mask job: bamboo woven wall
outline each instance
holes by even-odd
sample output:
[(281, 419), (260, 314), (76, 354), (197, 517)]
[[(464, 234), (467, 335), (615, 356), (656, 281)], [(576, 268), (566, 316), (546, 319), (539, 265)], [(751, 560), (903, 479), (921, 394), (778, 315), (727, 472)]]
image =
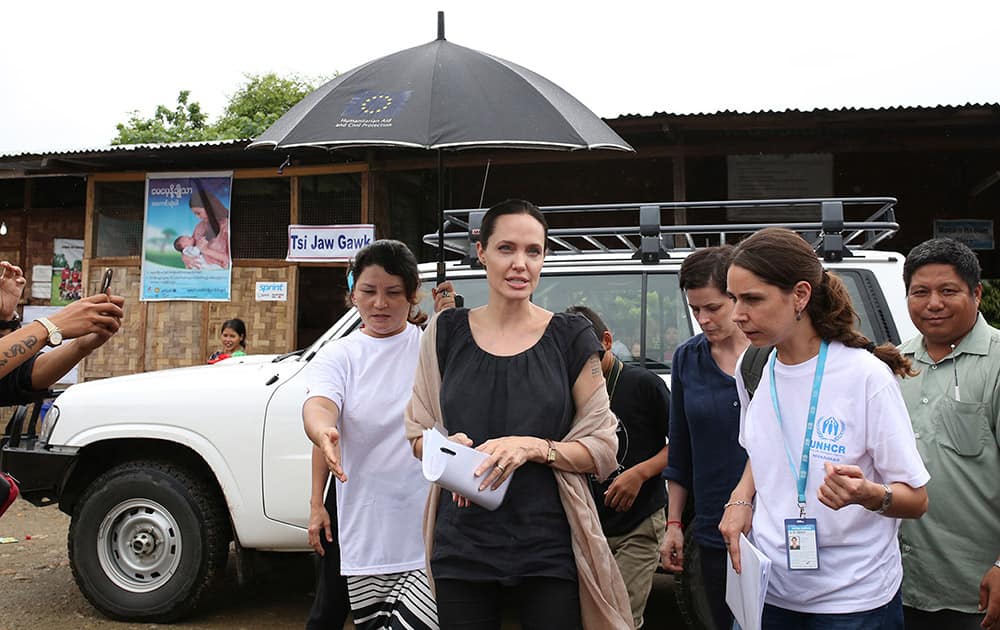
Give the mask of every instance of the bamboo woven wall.
[[(223, 321), (236, 317), (243, 319), (248, 329), (248, 352), (253, 354), (282, 353), (295, 348), (295, 286), (296, 268), (292, 266), (234, 267), (232, 271), (232, 298), (230, 302), (205, 302), (183, 301), (139, 302), (140, 271), (138, 266), (114, 267), (113, 292), (126, 298), (125, 316), (121, 332), (83, 361), (82, 376), (84, 380), (202, 364), (212, 352), (218, 349), (219, 329)], [(289, 282), (289, 300), (285, 302), (256, 302), (254, 283), (258, 282)], [(87, 271), (89, 295), (97, 291), (104, 267), (90, 263)]]
[[(141, 360), (143, 355), (145, 311), (144, 305), (139, 302), (140, 275), (138, 266), (113, 266), (114, 274), (111, 290), (113, 294), (120, 295), (125, 298), (124, 315), (120, 332), (82, 361), (80, 372), (81, 380), (89, 380), (142, 372)], [(90, 264), (85, 266), (86, 280), (85, 292), (87, 296), (98, 293), (103, 274), (104, 267)]]
[[(253, 354), (267, 354), (287, 352), (295, 348), (295, 318), (289, 314), (289, 305), (293, 303), (293, 267), (283, 266), (279, 267), (235, 267), (232, 274), (230, 302), (213, 302), (207, 304), (207, 332), (202, 361), (219, 348), (219, 336), (221, 324), (228, 319), (241, 318), (247, 326), (247, 352)], [(290, 302), (267, 301), (255, 302), (256, 282), (288, 282)]]

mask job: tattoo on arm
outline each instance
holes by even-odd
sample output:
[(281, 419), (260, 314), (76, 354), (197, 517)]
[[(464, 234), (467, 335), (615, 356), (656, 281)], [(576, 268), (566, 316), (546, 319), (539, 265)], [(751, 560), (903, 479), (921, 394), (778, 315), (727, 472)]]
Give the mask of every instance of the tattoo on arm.
[(596, 377), (601, 374), (601, 365), (596, 357), (592, 357), (588, 362), (591, 367), (591, 372), (592, 376)]
[(22, 355), (31, 354), (29, 351), (37, 344), (37, 337), (31, 336), (21, 341), (13, 344), (3, 351), (4, 360), (0, 361), (0, 367), (3, 367), (9, 360)]

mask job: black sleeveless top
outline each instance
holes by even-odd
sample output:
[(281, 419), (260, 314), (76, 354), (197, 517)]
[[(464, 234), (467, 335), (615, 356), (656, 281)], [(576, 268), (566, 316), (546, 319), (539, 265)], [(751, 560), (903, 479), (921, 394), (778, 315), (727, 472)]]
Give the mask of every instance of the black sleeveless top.
[[(487, 353), (477, 346), (470, 329), (467, 309), (450, 309), (438, 315), (437, 352), (442, 373), (441, 406), (448, 433), (466, 432), (476, 447), (491, 438), (520, 435), (560, 441), (569, 431), (575, 412), (571, 389), (588, 358), (601, 350), (590, 324), (582, 315), (555, 313), (538, 343), (517, 355), (502, 357)], [(553, 470), (546, 465), (528, 462), (515, 471), (503, 504), (492, 513), (476, 505), (459, 509), (445, 491), (438, 506), (431, 567), (435, 578), (499, 582), (512, 585), (524, 577), (545, 577), (577, 580), (571, 545), (570, 528), (560, 500)]]

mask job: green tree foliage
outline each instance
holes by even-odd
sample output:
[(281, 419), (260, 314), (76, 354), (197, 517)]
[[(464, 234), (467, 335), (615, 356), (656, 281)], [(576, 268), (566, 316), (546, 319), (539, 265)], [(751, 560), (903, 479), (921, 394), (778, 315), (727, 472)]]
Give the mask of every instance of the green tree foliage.
[(1000, 328), (1000, 280), (983, 280), (983, 291), (980, 306), (980, 310), (984, 317), (992, 326)]
[(184, 90), (178, 94), (176, 107), (172, 110), (163, 105), (158, 105), (152, 118), (142, 118), (138, 111), (131, 112), (128, 122), (117, 124), (118, 135), (112, 140), (112, 144), (134, 144), (191, 141), (198, 141), (212, 138), (212, 131), (208, 123), (208, 118), (197, 101), (188, 102), (190, 91)]
[(273, 73), (261, 74), (245, 74), (245, 81), (230, 98), (222, 115), (212, 124), (197, 101), (189, 101), (190, 91), (180, 91), (174, 110), (160, 104), (151, 118), (143, 118), (138, 111), (131, 112), (128, 122), (117, 124), (118, 135), (112, 140), (112, 144), (135, 144), (251, 138), (259, 135), (302, 98), (315, 89), (315, 82), (298, 76), (280, 77)]
[(241, 139), (255, 137), (272, 125), (276, 120), (304, 97), (316, 88), (312, 83), (297, 76), (282, 78), (273, 73), (261, 75), (245, 74), (246, 81), (229, 100), (224, 112), (214, 126), (217, 139)]

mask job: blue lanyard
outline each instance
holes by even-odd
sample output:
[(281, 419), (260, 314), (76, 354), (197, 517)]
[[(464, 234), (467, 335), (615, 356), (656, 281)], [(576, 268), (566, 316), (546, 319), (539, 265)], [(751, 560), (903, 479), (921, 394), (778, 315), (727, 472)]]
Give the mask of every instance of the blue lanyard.
[(821, 343), (816, 365), (809, 409), (807, 419), (799, 468), (797, 473), (793, 458), (783, 431), (783, 422), (778, 400), (775, 377), (775, 366), (777, 350), (772, 353), (769, 363), (770, 377), (770, 394), (777, 422), (782, 430), (782, 439), (793, 476), (797, 483), (798, 503), (800, 510), (800, 518), (805, 518), (806, 497), (805, 493), (809, 466), (811, 438), (816, 418), (819, 394), (820, 393), (828, 347), (828, 342), (824, 340)]

